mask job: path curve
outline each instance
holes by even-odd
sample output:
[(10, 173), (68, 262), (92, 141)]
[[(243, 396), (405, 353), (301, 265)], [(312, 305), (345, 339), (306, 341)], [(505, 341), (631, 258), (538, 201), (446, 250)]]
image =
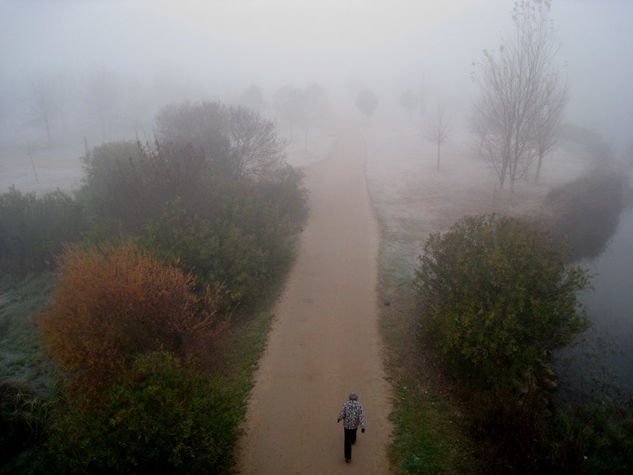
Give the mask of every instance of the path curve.
[[(305, 169), (311, 213), (308, 223), (302, 234), (298, 256), (277, 306), (266, 350), (260, 360), (243, 427), (245, 431), (239, 446), (238, 471), (243, 474), (325, 474), (346, 473), (373, 474), (388, 473), (387, 448), (391, 436), (389, 386), (385, 379), (381, 338), (379, 334), (376, 288), (377, 281), (378, 228), (372, 209), (366, 185), (364, 140), (356, 128), (348, 127), (338, 134), (336, 146), (328, 159), (311, 165)], [(350, 464), (345, 463), (343, 455), (343, 427), (336, 420), (340, 407), (352, 390), (357, 392), (366, 412), (367, 432), (359, 435)]]

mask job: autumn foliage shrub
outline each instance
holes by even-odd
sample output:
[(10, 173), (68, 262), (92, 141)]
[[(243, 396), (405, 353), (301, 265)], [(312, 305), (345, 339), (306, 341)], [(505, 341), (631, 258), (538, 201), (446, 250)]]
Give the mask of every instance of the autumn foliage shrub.
[(59, 261), (59, 280), (51, 307), (39, 317), (39, 325), (44, 337), (44, 343), (54, 361), (68, 374), (71, 380), (89, 393), (111, 380), (114, 375), (139, 354), (162, 350), (185, 355), (188, 343), (204, 334), (214, 332), (215, 301), (213, 297), (202, 299), (193, 293), (194, 279), (176, 268), (166, 266), (150, 255), (139, 251), (129, 243), (120, 246), (101, 249), (84, 250), (76, 248), (68, 250)]
[(48, 446), (48, 473), (223, 473), (231, 460), (231, 446), (235, 439), (237, 427), (231, 421), (231, 402), (219, 387), (212, 386), (207, 378), (189, 364), (165, 352), (156, 352), (136, 357), (129, 369), (123, 371), (106, 391), (105, 403), (97, 407), (72, 405), (64, 409), (53, 429)]

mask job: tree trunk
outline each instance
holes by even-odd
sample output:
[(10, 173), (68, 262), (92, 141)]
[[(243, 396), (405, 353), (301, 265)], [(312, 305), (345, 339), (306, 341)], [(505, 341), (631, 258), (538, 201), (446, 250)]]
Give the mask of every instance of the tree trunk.
[(439, 173), (440, 167), (440, 142), (438, 142), (437, 145), (437, 170)]
[(540, 174), (541, 170), (542, 162), (544, 154), (542, 150), (539, 150), (538, 160), (536, 174), (535, 179), (535, 183), (538, 183), (540, 178)]

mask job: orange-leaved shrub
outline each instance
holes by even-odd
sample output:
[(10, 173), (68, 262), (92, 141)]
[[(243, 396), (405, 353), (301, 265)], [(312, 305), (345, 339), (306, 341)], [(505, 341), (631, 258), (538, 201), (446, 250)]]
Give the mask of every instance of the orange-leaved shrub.
[(70, 385), (92, 395), (139, 354), (155, 351), (168, 351), (180, 356), (186, 354), (193, 343), (203, 335), (212, 336), (218, 329), (215, 316), (216, 298), (210, 294), (202, 298), (195, 295), (193, 277), (174, 267), (166, 266), (150, 254), (141, 252), (131, 244), (88, 249), (70, 248), (59, 260), (59, 279), (51, 306), (38, 318), (45, 346), (53, 359), (69, 378)]

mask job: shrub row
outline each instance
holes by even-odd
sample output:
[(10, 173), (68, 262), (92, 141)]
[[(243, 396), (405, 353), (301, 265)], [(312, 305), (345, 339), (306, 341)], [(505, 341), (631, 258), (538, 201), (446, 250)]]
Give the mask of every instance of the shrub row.
[(4, 274), (24, 274), (30, 272), (41, 272), (55, 267), (55, 256), (61, 252), (65, 243), (78, 241), (88, 226), (82, 207), (69, 195), (61, 191), (52, 192), (40, 197), (33, 193), (23, 193), (13, 188), (0, 196), (0, 272)]
[[(84, 159), (86, 178), (74, 198), (60, 193), (39, 198), (10, 190), (0, 211), (0, 237), (22, 236), (25, 221), (50, 237), (45, 251), (27, 260), (25, 256), (43, 247), (41, 237), (8, 249), (5, 257), (13, 262), (12, 272), (53, 267), (53, 258), (67, 244), (81, 240), (58, 258), (59, 281), (51, 304), (39, 319), (43, 342), (62, 375), (59, 397), (47, 422), (46, 440), (14, 457), (9, 466), (18, 471), (38, 473), (138, 473), (152, 470), (164, 473), (218, 473), (230, 466), (239, 419), (231, 393), (213, 379), (199, 362), (207, 360), (216, 336), (229, 322), (223, 316), (240, 303), (252, 303), (280, 277), (292, 258), (293, 239), (306, 215), (305, 192), (301, 185), (301, 175), (283, 162), (282, 145), (271, 123), (244, 109), (206, 103), (165, 109), (158, 118), (158, 140), (153, 146), (123, 141), (96, 147)], [(58, 201), (74, 212), (66, 221), (56, 221)], [(14, 212), (15, 218), (5, 220), (5, 209)], [(50, 233), (59, 223), (60, 233)]]

